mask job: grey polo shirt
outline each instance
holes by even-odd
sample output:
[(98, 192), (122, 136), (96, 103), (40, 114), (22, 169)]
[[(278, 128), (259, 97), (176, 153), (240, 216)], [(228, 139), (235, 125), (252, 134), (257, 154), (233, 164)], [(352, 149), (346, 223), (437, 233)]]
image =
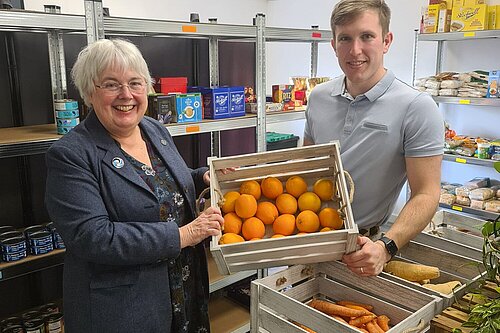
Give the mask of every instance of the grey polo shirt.
[(353, 99), (349, 94), (344, 93), (344, 75), (315, 87), (309, 98), (306, 114), (304, 137), (317, 144), (325, 143), (338, 139), (341, 147), (341, 158), (344, 169), (350, 173), (355, 183), (355, 194), (352, 206), (355, 220), (360, 228), (368, 228), (385, 223), (389, 218), (406, 179), (405, 157), (425, 157), (443, 154), (444, 138), (444, 122), (436, 104), (428, 94), (419, 92), (396, 78), (389, 69), (385, 75), (371, 90)]

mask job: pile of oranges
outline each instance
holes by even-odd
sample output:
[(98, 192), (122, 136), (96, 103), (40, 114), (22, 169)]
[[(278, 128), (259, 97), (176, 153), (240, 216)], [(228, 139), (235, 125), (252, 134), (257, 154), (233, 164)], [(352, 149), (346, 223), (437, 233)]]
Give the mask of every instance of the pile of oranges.
[(282, 181), (274, 177), (267, 177), (260, 182), (252, 180), (242, 182), (239, 191), (230, 191), (224, 194), (224, 203), (221, 208), (224, 215), (224, 230), (218, 244), (227, 244), (262, 239), (266, 234), (266, 228), (272, 228), (272, 238), (284, 237), (296, 234), (306, 234), (316, 232), (323, 232), (341, 229), (343, 225), (343, 220), (335, 209), (322, 204), (334, 199), (335, 191), (335, 185), (332, 180), (325, 178), (319, 179), (313, 184), (312, 191), (308, 191), (308, 183), (301, 176), (291, 176), (283, 185)]

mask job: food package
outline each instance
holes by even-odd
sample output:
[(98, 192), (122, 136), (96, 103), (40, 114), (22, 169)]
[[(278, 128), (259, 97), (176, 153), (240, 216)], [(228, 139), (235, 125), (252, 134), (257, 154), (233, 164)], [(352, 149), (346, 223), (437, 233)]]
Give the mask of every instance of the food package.
[(488, 187), (491, 185), (491, 181), (489, 177), (476, 177), (464, 184), (464, 186), (470, 187), (472, 189), (480, 188), (484, 187)]
[(428, 79), (427, 77), (425, 78), (421, 78), (415, 79), (414, 84), (415, 87), (425, 87), (425, 83), (426, 83)]
[(441, 82), (441, 89), (456, 89), (462, 86), (463, 84), (463, 82), (458, 80), (445, 80)]
[(474, 209), (483, 210), (485, 209), (485, 206), (487, 202), (482, 200), (471, 200), (471, 204), (470, 207)]
[(465, 196), (456, 196), (456, 204), (464, 206), (470, 206), (471, 202), (471, 199), (469, 197)]
[(463, 185), (461, 184), (443, 184), (442, 187), (444, 189), (449, 193), (451, 194), (455, 194), (456, 190), (457, 187), (461, 187)]
[(471, 186), (467, 186), (463, 185), (465, 186), (457, 187), (455, 190), (455, 195), (459, 196), (468, 197), (471, 191), (477, 188), (478, 187)]
[(432, 80), (428, 80), (426, 81), (424, 86), (429, 89), (437, 90), (440, 89), (440, 82), (434, 79)]
[(487, 200), (492, 198), (495, 196), (495, 192), (490, 188), (479, 188), (472, 190), (469, 194), (469, 198), (472, 200)]
[(458, 94), (458, 90), (456, 89), (440, 89), (439, 91), (439, 95), (442, 96), (457, 96)]
[(474, 5), (470, 5), (456, 6), (453, 7), (451, 20), (450, 31), (469, 31), (484, 30), (488, 28), (488, 20), (487, 22), (488, 15), (487, 4), (478, 4)]
[(440, 195), (439, 203), (449, 205), (453, 205), (455, 202), (456, 196), (454, 195), (449, 193), (445, 193)]
[(500, 213), (500, 200), (490, 200), (492, 201), (487, 201), (485, 204), (485, 210), (497, 213)]

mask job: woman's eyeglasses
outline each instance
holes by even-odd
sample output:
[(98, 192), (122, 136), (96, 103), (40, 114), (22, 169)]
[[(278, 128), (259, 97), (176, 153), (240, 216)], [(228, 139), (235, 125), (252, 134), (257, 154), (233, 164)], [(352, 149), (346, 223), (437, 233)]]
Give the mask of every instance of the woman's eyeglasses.
[(108, 82), (105, 82), (100, 85), (94, 85), (97, 87), (104, 90), (107, 93), (113, 95), (113, 94), (117, 94), (120, 92), (123, 87), (128, 87), (131, 93), (142, 93), (144, 92), (146, 87), (146, 83), (142, 81), (136, 80), (138, 81), (132, 81), (127, 84), (121, 84), (117, 82), (112, 81)]

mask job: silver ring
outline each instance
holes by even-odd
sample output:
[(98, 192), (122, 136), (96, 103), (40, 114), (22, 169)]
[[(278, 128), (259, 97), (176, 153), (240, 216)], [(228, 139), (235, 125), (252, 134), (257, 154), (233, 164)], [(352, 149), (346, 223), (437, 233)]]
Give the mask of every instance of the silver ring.
[(364, 270), (362, 266), (360, 269), (361, 274), (364, 274)]

